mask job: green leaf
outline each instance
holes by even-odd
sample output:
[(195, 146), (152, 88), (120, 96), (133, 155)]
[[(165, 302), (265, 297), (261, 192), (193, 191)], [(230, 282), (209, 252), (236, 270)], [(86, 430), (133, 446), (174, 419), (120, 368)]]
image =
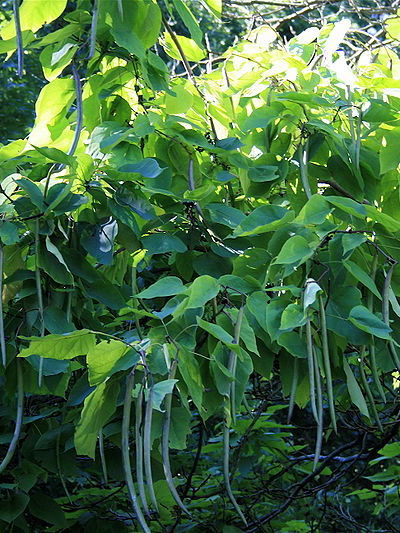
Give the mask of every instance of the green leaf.
[(369, 275), (355, 263), (349, 260), (343, 262), (345, 267), (350, 273), (355, 278), (361, 283), (369, 289), (377, 298), (381, 300), (381, 296), (379, 292), (375, 283)]
[(3, 494), (2, 500), (0, 502), (0, 520), (1, 520), (7, 523), (11, 523), (15, 520), (23, 513), (27, 506), (29, 502), (29, 496), (23, 492), (11, 492), (10, 496), (6, 497), (6, 494)]
[(100, 429), (103, 427), (115, 411), (117, 398), (119, 391), (119, 387), (118, 383), (108, 381), (97, 386), (95, 390), (88, 395), (85, 399), (80, 419), (76, 428), (74, 439), (75, 448), (78, 455), (86, 455), (94, 459), (97, 440)]
[(148, 236), (142, 237), (141, 241), (142, 241), (143, 248), (147, 249), (150, 254), (161, 254), (173, 252), (183, 253), (187, 251), (187, 247), (183, 241), (179, 238), (173, 235), (166, 234), (162, 233), (155, 233)]
[(189, 296), (186, 306), (187, 309), (203, 307), (206, 303), (217, 295), (220, 289), (219, 283), (216, 279), (212, 277), (207, 275), (203, 275), (195, 279), (186, 292)]
[(95, 346), (95, 336), (89, 329), (82, 329), (61, 335), (55, 334), (47, 335), (43, 337), (26, 337), (22, 336), (19, 338), (30, 341), (29, 347), (22, 349), (19, 354), (19, 357), (26, 357), (33, 354), (55, 359), (71, 359), (78, 356), (85, 355)]
[(351, 310), (349, 317), (350, 322), (354, 324), (358, 328), (370, 334), (380, 338), (390, 340), (390, 333), (392, 329), (386, 325), (383, 321), (378, 318), (365, 307), (361, 305), (358, 305)]
[(295, 222), (306, 225), (319, 225), (323, 223), (331, 211), (328, 202), (324, 198), (324, 197), (318, 194), (314, 194), (307, 202), (303, 207), (300, 212), (298, 216), (295, 220)]
[[(176, 38), (184, 54), (188, 61), (194, 62), (198, 62), (202, 60), (206, 55), (206, 51), (201, 47), (193, 40), (184, 36), (180, 35), (175, 35)], [(163, 47), (166, 53), (171, 57), (178, 60), (182, 60), (180, 52), (174, 41), (169, 33), (165, 33), (163, 41)]]
[(400, 442), (392, 442), (394, 443), (387, 444), (381, 449), (378, 452), (379, 454), (384, 456), (388, 458), (391, 458), (396, 457), (400, 455)]
[(314, 254), (314, 250), (310, 248), (308, 242), (305, 238), (300, 235), (296, 235), (291, 237), (285, 242), (278, 255), (274, 261), (277, 264), (296, 264), (300, 262), (302, 263)]
[(91, 348), (87, 354), (87, 362), (89, 373), (89, 385), (97, 385), (105, 380), (110, 376), (115, 365), (130, 349), (128, 346), (121, 341), (115, 340), (108, 341), (103, 341)]
[[(67, 5), (67, 0), (52, 0), (52, 2), (48, 2), (48, 0), (35, 0), (34, 5), (28, 0), (24, 0), (19, 9), (19, 14), (21, 30), (29, 30), (35, 32), (44, 25), (58, 18), (64, 11)], [(15, 23), (14, 18), (2, 28), (0, 35), (4, 39), (9, 39), (15, 36)]]
[(134, 296), (137, 298), (148, 299), (159, 297), (163, 297), (172, 296), (180, 294), (186, 290), (182, 282), (179, 278), (172, 276), (168, 276), (159, 280), (144, 290)]
[(324, 196), (325, 200), (349, 214), (356, 217), (361, 219), (365, 218), (367, 214), (366, 207), (362, 204), (355, 201), (349, 198), (341, 197), (337, 196)]
[(189, 31), (193, 40), (202, 48), (202, 44), (203, 34), (197, 21), (193, 14), (190, 10), (182, 0), (172, 0), (175, 7), (182, 20)]
[(273, 231), (294, 219), (294, 213), (282, 207), (274, 205), (265, 205), (257, 208), (240, 223), (233, 233), (232, 237), (241, 237), (254, 235), (263, 233)]
[(209, 10), (215, 17), (220, 18), (222, 14), (222, 0), (200, 0), (201, 2), (205, 7), (209, 9)]
[(197, 318), (197, 322), (200, 327), (225, 344), (231, 346), (234, 342), (233, 337), (224, 329), (220, 325), (208, 322), (198, 317)]
[(370, 417), (367, 405), (365, 399), (359, 386), (349, 365), (345, 356), (343, 358), (343, 366), (347, 379), (347, 386), (351, 400), (359, 409), (361, 413), (365, 416), (369, 418)]
[(210, 214), (210, 218), (212, 222), (225, 225), (233, 229), (234, 229), (245, 219), (245, 215), (239, 210), (231, 207), (227, 205), (218, 203), (209, 203), (206, 207)]
[(103, 279), (90, 284), (91, 285), (85, 285), (85, 291), (87, 295), (94, 299), (103, 304), (107, 307), (111, 309), (118, 310), (125, 306), (125, 299), (118, 287), (106, 279)]
[[(150, 0), (144, 0), (133, 2), (126, 0), (120, 0), (122, 4), (122, 18), (118, 6), (118, 2), (111, 0), (111, 3), (105, 3), (104, 9), (109, 9), (112, 20), (111, 32), (117, 44), (136, 56), (141, 59), (145, 58), (146, 50), (153, 46), (156, 42), (159, 35), (161, 24), (161, 13), (157, 4)], [(106, 10), (106, 16), (108, 15)]]
[(291, 331), (280, 334), (277, 340), (278, 344), (286, 349), (288, 353), (296, 357), (303, 358), (307, 358), (307, 346), (305, 341), (296, 331)]
[(156, 383), (153, 387), (152, 405), (154, 409), (162, 411), (161, 404), (164, 400), (165, 396), (172, 393), (173, 389), (178, 381), (177, 379), (169, 379)]
[(32, 203), (36, 206), (41, 210), (45, 209), (44, 208), (44, 199), (43, 194), (40, 188), (32, 181), (26, 178), (21, 178), (15, 181), (27, 194)]
[(281, 318), (280, 329), (283, 330), (291, 329), (305, 325), (307, 318), (305, 314), (302, 306), (298, 304), (289, 304), (285, 309), (282, 314)]
[(0, 222), (0, 236), (1, 242), (5, 245), (11, 245), (17, 243), (19, 239), (18, 227), (14, 224), (8, 221)]
[(204, 387), (199, 365), (199, 364), (193, 353), (181, 347), (179, 351), (179, 358), (178, 369), (187, 387), (188, 391), (200, 413), (202, 416), (204, 414), (203, 403), (203, 395)]
[(144, 177), (149, 178), (155, 178), (161, 174), (165, 169), (160, 167), (158, 163), (155, 159), (151, 158), (146, 158), (141, 161), (137, 163), (131, 164), (126, 164), (122, 166), (117, 169), (121, 172), (125, 172), (136, 173), (140, 174)]
[(35, 150), (42, 155), (48, 159), (62, 164), (68, 165), (74, 168), (76, 167), (76, 161), (74, 157), (67, 154), (60, 150), (55, 148), (41, 147), (37, 147), (32, 145)]

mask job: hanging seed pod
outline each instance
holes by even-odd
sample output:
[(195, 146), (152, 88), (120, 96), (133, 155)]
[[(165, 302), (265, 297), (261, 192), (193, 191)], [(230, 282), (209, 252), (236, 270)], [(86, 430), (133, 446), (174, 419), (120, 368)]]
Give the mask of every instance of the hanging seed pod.
[[(172, 397), (172, 393), (166, 395), (165, 402), (165, 409), (162, 433), (162, 456), (164, 473), (168, 487), (175, 501), (182, 511), (191, 517), (190, 513), (182, 501), (174, 485), (169, 456), (169, 440), (171, 419)], [(174, 379), (177, 366), (177, 361), (175, 358), (171, 363), (168, 379)]]
[(13, 458), (19, 439), (22, 426), (23, 417), (24, 395), (23, 377), (21, 365), (20, 361), (17, 358), (16, 362), (17, 370), (17, 409), (15, 425), (13, 436), (8, 448), (7, 452), (5, 456), (0, 464), (0, 474), (3, 472)]
[(332, 425), (335, 432), (337, 432), (336, 417), (335, 411), (333, 390), (331, 370), (329, 349), (327, 332), (325, 311), (324, 304), (322, 296), (319, 296), (320, 323), (321, 327), (321, 333), (322, 349), (327, 389), (328, 401)]
[(135, 491), (131, 468), (129, 439), (130, 419), (131, 412), (132, 394), (134, 383), (134, 368), (127, 377), (125, 397), (123, 408), (123, 414), (121, 440), (124, 473), (130, 499), (137, 519), (141, 527), (145, 533), (152, 533), (146, 522), (139, 504)]
[(323, 434), (323, 405), (322, 388), (322, 384), (318, 361), (316, 351), (313, 347), (313, 365), (315, 376), (316, 389), (317, 403), (317, 435), (316, 439), (314, 461), (313, 465), (313, 469), (315, 470), (321, 453)]
[(13, 10), (15, 27), (17, 48), (17, 74), (19, 77), (23, 77), (24, 57), (23, 41), (20, 20), (19, 8), (20, 0), (13, 0)]
[(136, 473), (137, 483), (139, 490), (139, 494), (145, 514), (149, 515), (149, 510), (147, 502), (144, 484), (143, 467), (143, 440), (141, 427), (142, 425), (143, 393), (143, 386), (141, 386), (139, 392), (136, 402), (135, 432), (136, 463)]
[[(231, 349), (229, 357), (228, 369), (233, 376), (233, 380), (229, 389), (229, 397), (227, 400), (225, 409), (226, 413), (225, 417), (223, 435), (223, 447), (224, 451), (223, 464), (224, 481), (226, 491), (231, 502), (243, 522), (247, 525), (246, 519), (243, 514), (233, 494), (230, 481), (230, 470), (229, 466), (230, 462), (230, 436), (229, 434), (231, 422), (235, 422), (236, 409), (235, 394), (235, 380), (237, 356), (236, 352)], [(234, 337), (233, 344), (239, 344), (240, 334), (244, 311), (244, 307), (242, 306), (239, 311), (235, 326)]]

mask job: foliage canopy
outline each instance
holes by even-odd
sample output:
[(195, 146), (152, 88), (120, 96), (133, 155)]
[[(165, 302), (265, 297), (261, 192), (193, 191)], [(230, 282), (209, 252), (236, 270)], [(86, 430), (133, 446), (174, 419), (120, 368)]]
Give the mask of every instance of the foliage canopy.
[[(400, 341), (399, 199), (400, 57), (383, 44), (348, 61), (340, 46), (351, 28), (347, 20), (319, 28), (310, 27), (284, 44), (270, 25), (259, 26), (215, 60), (207, 52), (201, 28), (184, 0), (171, 1), (188, 34), (177, 34), (155, 0), (105, 0), (25, 0), (1, 30), (0, 52), (17, 55), (21, 75), (25, 48), (38, 51), (46, 83), (37, 98), (35, 122), (28, 136), (0, 146), (0, 280), (1, 422), (2, 426), (0, 522), (4, 530), (23, 531), (221, 531), (331, 532), (340, 530), (395, 531), (398, 526), (398, 460)], [(391, 18), (385, 27), (392, 40), (400, 38), (400, 18)], [(167, 57), (180, 61), (186, 74), (170, 76)], [(215, 20), (221, 17), (221, 1), (203, 0)], [(192, 68), (199, 62), (207, 68), (197, 76)]]

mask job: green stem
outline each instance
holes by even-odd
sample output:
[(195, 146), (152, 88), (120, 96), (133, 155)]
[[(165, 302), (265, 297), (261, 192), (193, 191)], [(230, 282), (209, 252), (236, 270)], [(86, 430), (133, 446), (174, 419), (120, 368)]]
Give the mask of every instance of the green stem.
[(135, 491), (131, 468), (130, 455), (129, 434), (132, 397), (132, 391), (134, 384), (134, 375), (135, 369), (133, 369), (128, 376), (126, 384), (126, 390), (123, 409), (122, 431), (121, 438), (123, 461), (123, 467), (127, 486), (133, 509), (137, 519), (141, 527), (145, 533), (152, 533), (146, 522), (138, 502)]
[(332, 424), (334, 431), (337, 432), (337, 428), (335, 411), (333, 390), (331, 369), (328, 339), (324, 304), (322, 296), (319, 296), (320, 321), (321, 329), (322, 350), (323, 356), (328, 398), (329, 407)]
[(17, 410), (15, 426), (14, 433), (5, 456), (0, 464), (0, 474), (3, 472), (10, 462), (14, 455), (19, 439), (22, 426), (23, 414), (24, 395), (23, 384), (23, 377), (20, 360), (16, 360), (17, 372)]

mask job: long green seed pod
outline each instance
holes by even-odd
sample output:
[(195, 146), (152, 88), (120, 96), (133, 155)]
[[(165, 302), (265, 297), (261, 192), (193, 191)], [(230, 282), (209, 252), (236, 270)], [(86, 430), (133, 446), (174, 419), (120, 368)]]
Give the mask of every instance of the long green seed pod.
[(151, 385), (149, 389), (145, 412), (144, 427), (143, 445), (144, 463), (146, 482), (150, 496), (151, 501), (153, 506), (156, 511), (158, 511), (158, 505), (157, 500), (155, 494), (152, 475), (151, 454), (151, 435), (152, 421), (153, 409), (152, 405), (153, 395), (153, 386)]
[(378, 414), (373, 396), (370, 388), (368, 382), (364, 367), (364, 358), (365, 348), (363, 345), (360, 355), (359, 362), (359, 366), (361, 378), (364, 390), (366, 394), (376, 423), (381, 432), (383, 430), (382, 425)]
[(146, 522), (136, 496), (131, 468), (129, 438), (130, 421), (132, 397), (132, 391), (134, 384), (134, 373), (135, 369), (133, 369), (128, 376), (126, 384), (126, 390), (123, 409), (123, 414), (121, 438), (123, 461), (123, 467), (127, 486), (133, 509), (137, 519), (141, 527), (145, 533), (152, 533)]
[[(233, 375), (233, 380), (230, 386), (230, 412), (232, 423), (234, 424), (236, 420), (236, 402), (235, 398), (236, 390), (236, 377), (237, 355), (235, 351), (231, 350), (229, 355), (228, 368), (229, 372)], [(239, 344), (240, 338), (240, 333), (243, 320), (244, 310), (244, 305), (239, 310), (235, 325), (234, 333), (234, 337), (233, 344)]]
[(121, 19), (123, 19), (123, 4), (122, 0), (117, 0), (118, 4), (118, 8)]
[(336, 433), (337, 431), (336, 416), (335, 412), (334, 399), (333, 391), (329, 349), (326, 321), (325, 311), (324, 304), (322, 296), (319, 296), (320, 321), (321, 329), (322, 350), (324, 363), (325, 374), (327, 386), (328, 401), (331, 419), (333, 428)]
[(298, 381), (298, 361), (296, 357), (294, 358), (293, 371), (291, 387), (288, 412), (287, 421), (288, 425), (290, 423), (294, 408), (296, 396)]
[[(169, 440), (171, 419), (172, 397), (172, 393), (165, 396), (165, 410), (162, 434), (162, 456), (164, 473), (168, 487), (175, 501), (182, 511), (191, 516), (190, 513), (182, 501), (174, 485), (169, 456)], [(168, 379), (174, 379), (178, 360), (174, 359), (171, 364)]]
[(13, 9), (15, 29), (16, 34), (17, 52), (17, 74), (19, 77), (23, 77), (24, 57), (23, 41), (20, 21), (19, 6), (19, 0), (13, 0)]
[[(247, 525), (247, 522), (234, 495), (233, 494), (230, 481), (230, 470), (229, 466), (230, 462), (230, 421), (234, 423), (235, 421), (236, 410), (235, 393), (235, 379), (237, 355), (232, 349), (229, 356), (228, 369), (234, 378), (231, 384), (229, 394), (229, 401), (225, 408), (226, 414), (224, 423), (223, 438), (223, 448), (224, 452), (223, 461), (223, 468), (225, 488), (229, 498), (233, 506), (244, 523)], [(243, 319), (244, 310), (244, 306), (242, 306), (239, 311), (235, 325), (234, 338), (234, 344), (239, 344), (241, 327)]]
[[(386, 396), (383, 389), (379, 376), (378, 369), (376, 361), (375, 344), (373, 335), (371, 339), (369, 347), (369, 355), (371, 368), (374, 381), (381, 398), (384, 403), (386, 403)], [(376, 253), (373, 259), (371, 269), (371, 279), (375, 282), (376, 273), (378, 262), (378, 254)], [(370, 312), (373, 313), (373, 293), (370, 291), (368, 294), (367, 306)]]
[[(391, 286), (391, 280), (395, 265), (397, 264), (392, 264), (385, 278), (382, 297), (382, 310), (383, 320), (388, 327), (390, 327), (389, 299), (389, 295)], [(400, 360), (393, 342), (389, 340), (388, 344), (392, 359), (398, 371), (400, 372)]]
[(315, 398), (315, 377), (314, 366), (313, 343), (311, 325), (311, 320), (308, 316), (306, 324), (307, 353), (308, 369), (309, 382), (310, 392), (310, 401), (312, 413), (315, 420), (318, 424), (318, 415)]
[(6, 351), (5, 334), (4, 327), (3, 294), (3, 277), (4, 257), (3, 246), (4, 245), (0, 244), (0, 347), (2, 363), (5, 368), (6, 364)]
[(224, 473), (224, 477), (225, 487), (229, 498), (233, 506), (245, 525), (247, 525), (246, 519), (238, 504), (234, 495), (231, 488), (230, 479), (229, 464), (230, 448), (230, 444), (229, 427), (224, 423), (223, 438), (224, 467), (223, 469)]
[(141, 427), (142, 425), (143, 393), (143, 386), (141, 386), (136, 402), (135, 432), (136, 461), (136, 473), (137, 483), (139, 490), (139, 494), (145, 514), (149, 515), (149, 510), (147, 502), (144, 484), (143, 467), (143, 440)]
[(99, 1), (101, 0), (94, 0), (93, 6), (92, 19), (90, 34), (90, 43), (89, 48), (88, 59), (90, 59), (94, 56), (96, 49), (96, 38), (98, 21), (99, 9)]
[(72, 67), (72, 71), (75, 87), (75, 97), (77, 118), (76, 123), (73, 141), (68, 151), (68, 155), (74, 155), (79, 141), (82, 129), (83, 123), (83, 114), (82, 91), (82, 86), (79, 73), (75, 64), (73, 62)]
[(103, 429), (101, 429), (98, 436), (99, 440), (99, 452), (102, 470), (104, 483), (108, 485), (108, 478), (107, 465), (105, 457), (104, 448), (104, 440)]
[(22, 425), (23, 415), (24, 394), (23, 383), (23, 376), (20, 361), (18, 360), (16, 361), (17, 373), (17, 409), (15, 427), (13, 436), (8, 448), (7, 452), (5, 456), (0, 464), (0, 474), (3, 472), (10, 462), (14, 455), (19, 439)]
[(306, 195), (307, 199), (310, 199), (312, 195), (308, 177), (308, 166), (309, 146), (308, 139), (304, 143), (300, 145), (299, 150), (299, 155), (300, 175), (304, 191)]
[(315, 470), (321, 453), (323, 434), (323, 407), (322, 388), (321, 379), (317, 357), (315, 349), (313, 347), (313, 366), (315, 374), (315, 378), (316, 388), (318, 416), (317, 425), (317, 435), (316, 439), (314, 461), (313, 465), (313, 469)]
[[(38, 312), (40, 324), (40, 336), (43, 337), (45, 332), (44, 321), (44, 310), (43, 299), (40, 270), (39, 261), (40, 244), (39, 235), (39, 219), (36, 219), (35, 232), (35, 256), (36, 260), (35, 271), (35, 277), (37, 298), (38, 306)], [(40, 388), (42, 384), (43, 372), (43, 359), (44, 358), (40, 357), (39, 366), (38, 384)]]

